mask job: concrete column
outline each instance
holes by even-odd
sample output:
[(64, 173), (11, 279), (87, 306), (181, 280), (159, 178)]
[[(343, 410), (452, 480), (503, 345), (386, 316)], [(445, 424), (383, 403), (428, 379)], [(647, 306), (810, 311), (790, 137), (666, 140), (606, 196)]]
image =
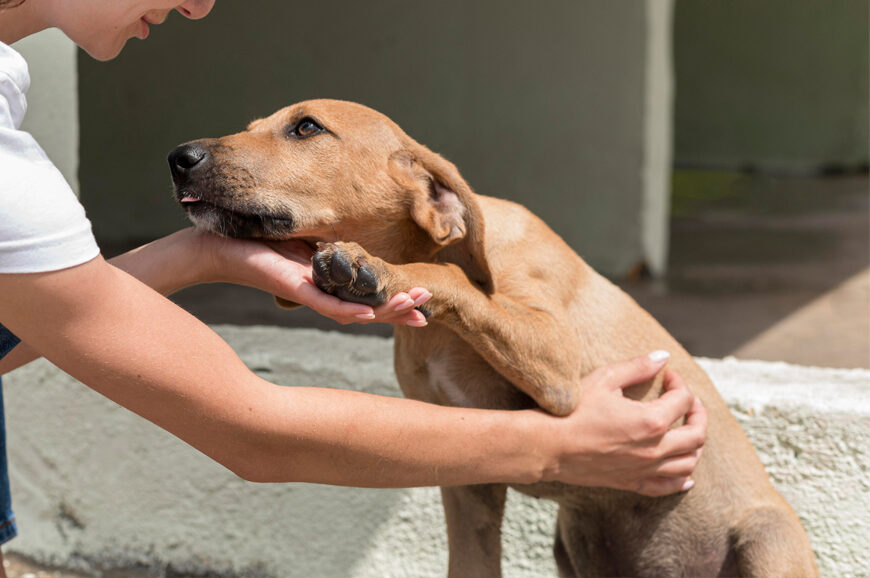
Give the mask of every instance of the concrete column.
[(647, 13), (646, 18), (647, 35), (645, 68), (646, 80), (644, 92), (645, 106), (642, 224), (642, 252), (650, 271), (655, 275), (661, 275), (666, 271), (668, 253), (670, 209), (672, 149), (673, 95), (672, 34), (673, 0), (646, 0)]

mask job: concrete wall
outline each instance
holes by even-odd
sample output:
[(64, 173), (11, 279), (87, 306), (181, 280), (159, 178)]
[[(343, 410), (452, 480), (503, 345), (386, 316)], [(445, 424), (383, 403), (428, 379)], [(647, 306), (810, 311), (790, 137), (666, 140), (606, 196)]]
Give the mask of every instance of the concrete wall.
[[(94, 393), (42, 362), (16, 371), (4, 379), (13, 494), (21, 535), (6, 548), (46, 561), (88, 569), (139, 566), (157, 573), (186, 572), (214, 576), (339, 577), (444, 576), (447, 552), (438, 490), (364, 490), (300, 484), (258, 485), (242, 481), (166, 433)], [(870, 463), (870, 371), (833, 370), (731, 360), (701, 360), (755, 445), (776, 486), (797, 510), (810, 536), (824, 576), (862, 576), (870, 565), (866, 539), (870, 531), (870, 485), (866, 476)], [(385, 395), (397, 395), (389, 339), (272, 328), (222, 327), (216, 328), (253, 370), (276, 383), (359, 389)], [(555, 576), (551, 553), (554, 505), (510, 494), (505, 525), (504, 567), (506, 576)]]
[(165, 234), (185, 224), (171, 199), (165, 154), (181, 141), (239, 131), (251, 120), (290, 103), (317, 96), (357, 100), (390, 115), (414, 137), (453, 160), (478, 192), (520, 200), (538, 213), (597, 267), (619, 275), (643, 259), (660, 271), (665, 261), (670, 139), (669, 29), (672, 1), (618, 2), (544, 0), (538, 3), (354, 1), (302, 2), (221, 2), (204, 22), (190, 23), (176, 16), (154, 31), (146, 44), (133, 42), (117, 61), (101, 65), (82, 55), (79, 60), (82, 128), (82, 187), (98, 238), (114, 241)]
[(32, 133), (51, 159), (74, 189), (78, 192), (78, 160), (79, 130), (77, 78), (77, 47), (57, 29), (50, 29), (15, 43), (14, 48), (22, 54), (28, 62), (31, 78), (31, 86), (27, 95), (28, 109), (22, 129)]
[(727, 2), (701, 2), (681, 0), (675, 4), (674, 35), (677, 93), (675, 115), (675, 160), (677, 165), (734, 168), (751, 167), (775, 171), (806, 172), (830, 167), (851, 168), (868, 164), (868, 60), (870, 56), (870, 36), (867, 0), (764, 0), (734, 0)]

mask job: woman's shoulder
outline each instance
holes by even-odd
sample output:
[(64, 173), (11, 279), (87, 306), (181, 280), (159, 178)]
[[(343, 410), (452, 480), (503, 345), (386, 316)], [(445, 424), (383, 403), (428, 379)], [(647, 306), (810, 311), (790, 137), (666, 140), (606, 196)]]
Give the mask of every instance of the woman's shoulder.
[(28, 66), (24, 57), (9, 45), (0, 42), (0, 74), (4, 74), (14, 81), (20, 91), (25, 92), (29, 89), (30, 81)]
[(20, 126), (26, 111), (26, 100), (25, 95), (30, 85), (29, 71), (25, 60), (19, 53), (9, 46), (0, 41), (0, 127), (16, 129)]

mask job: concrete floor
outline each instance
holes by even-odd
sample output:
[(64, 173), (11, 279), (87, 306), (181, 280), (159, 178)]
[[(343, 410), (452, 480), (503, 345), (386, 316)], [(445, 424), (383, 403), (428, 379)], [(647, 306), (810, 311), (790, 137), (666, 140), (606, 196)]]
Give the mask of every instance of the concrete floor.
[(744, 359), (758, 359), (828, 367), (870, 368), (870, 198), (867, 175), (820, 178), (741, 176), (729, 183), (729, 192), (714, 200), (701, 200), (681, 209), (672, 222), (669, 274), (665, 280), (621, 284), (694, 355), (713, 357), (732, 355)]
[[(796, 178), (728, 174), (703, 180), (694, 189), (718, 189), (717, 194), (675, 199), (676, 216), (672, 222), (669, 274), (660, 280), (619, 281), (620, 285), (651, 313), (694, 355), (720, 358), (730, 355), (745, 359), (781, 360), (803, 365), (870, 368), (870, 200), (867, 175), (823, 178)], [(271, 297), (246, 288), (222, 285), (189, 288), (173, 297), (178, 303), (208, 323), (265, 324), (293, 327), (314, 327), (353, 333), (391, 335), (391, 327), (380, 325), (341, 326), (308, 310), (287, 312), (274, 307)]]

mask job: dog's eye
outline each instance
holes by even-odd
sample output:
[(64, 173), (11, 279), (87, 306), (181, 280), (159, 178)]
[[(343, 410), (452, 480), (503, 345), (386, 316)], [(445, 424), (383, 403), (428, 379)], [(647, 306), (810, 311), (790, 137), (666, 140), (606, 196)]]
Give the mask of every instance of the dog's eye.
[(296, 123), (296, 125), (292, 128), (291, 133), (294, 136), (304, 138), (314, 135), (324, 130), (322, 126), (315, 120), (309, 117), (305, 117)]

